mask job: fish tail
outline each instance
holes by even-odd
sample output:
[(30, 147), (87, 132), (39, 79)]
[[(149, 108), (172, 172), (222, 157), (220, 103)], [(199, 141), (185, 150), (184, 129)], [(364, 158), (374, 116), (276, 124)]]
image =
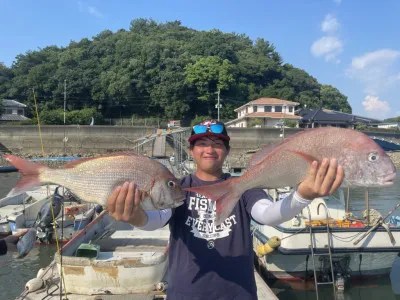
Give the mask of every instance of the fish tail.
[(42, 164), (34, 163), (16, 156), (7, 154), (2, 157), (10, 162), (14, 167), (16, 167), (23, 176), (22, 177), (8, 195), (16, 195), (29, 190), (33, 187), (41, 185), (40, 175), (43, 169), (48, 169), (48, 167)]
[(230, 179), (223, 182), (205, 186), (199, 187), (184, 188), (185, 191), (195, 192), (199, 194), (203, 195), (216, 202), (216, 216), (215, 225), (219, 225), (225, 221), (229, 216), (232, 212), (236, 204), (240, 198), (243, 192), (239, 187), (241, 186), (237, 184), (235, 179)]

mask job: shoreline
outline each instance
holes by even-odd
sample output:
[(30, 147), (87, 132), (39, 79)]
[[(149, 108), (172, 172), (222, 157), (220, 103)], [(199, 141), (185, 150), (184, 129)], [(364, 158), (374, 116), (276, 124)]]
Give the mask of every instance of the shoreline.
[[(236, 153), (228, 156), (227, 161), (234, 167), (245, 167), (246, 162), (250, 157), (251, 155), (244, 153), (240, 154)], [(395, 152), (386, 152), (391, 159), (398, 170), (400, 170), (400, 151)], [(46, 162), (42, 161), (38, 163), (44, 164), (50, 167), (59, 167), (65, 164), (67, 162), (59, 161), (50, 161)], [(19, 153), (15, 155), (25, 159), (29, 159), (34, 157), (39, 158), (43, 156), (40, 154), (35, 155), (31, 153)], [(91, 153), (80, 153), (75, 156), (79, 156), (83, 158), (88, 157), (94, 157), (101, 154)], [(5, 166), (11, 166), (11, 164), (0, 156), (0, 167)], [(58, 157), (57, 155), (49, 155), (48, 158), (54, 157)], [(58, 156), (63, 158), (63, 154)]]

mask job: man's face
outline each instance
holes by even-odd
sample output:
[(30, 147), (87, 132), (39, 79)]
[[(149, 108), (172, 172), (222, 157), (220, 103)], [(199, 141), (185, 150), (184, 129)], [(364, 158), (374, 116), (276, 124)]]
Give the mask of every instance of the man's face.
[(203, 171), (210, 173), (217, 172), (221, 170), (225, 159), (228, 154), (228, 151), (224, 144), (223, 140), (217, 137), (209, 136), (211, 137), (203, 137), (195, 141), (193, 148), (190, 151), (190, 153), (197, 164), (197, 168)]

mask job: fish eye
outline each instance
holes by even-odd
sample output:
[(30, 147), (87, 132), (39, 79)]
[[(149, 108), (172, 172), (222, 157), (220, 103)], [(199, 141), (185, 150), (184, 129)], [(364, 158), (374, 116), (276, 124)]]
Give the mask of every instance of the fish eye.
[(375, 153), (370, 153), (368, 157), (368, 159), (370, 162), (374, 162), (378, 160), (379, 159), (379, 155)]
[(175, 185), (176, 185), (174, 181), (170, 180), (167, 182), (167, 186), (171, 188), (175, 187)]

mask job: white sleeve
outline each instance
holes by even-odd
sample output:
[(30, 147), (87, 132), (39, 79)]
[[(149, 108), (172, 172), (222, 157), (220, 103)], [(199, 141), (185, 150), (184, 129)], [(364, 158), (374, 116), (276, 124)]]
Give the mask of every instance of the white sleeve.
[(165, 209), (163, 210), (159, 210), (145, 211), (147, 215), (148, 219), (146, 224), (140, 227), (136, 226), (135, 228), (137, 228), (141, 230), (150, 231), (158, 229), (164, 227), (172, 216), (172, 210), (170, 209)]
[(291, 219), (301, 212), (302, 209), (309, 205), (312, 201), (304, 199), (296, 192), (292, 193), (282, 200), (281, 201), (273, 202), (268, 199), (262, 199), (256, 202), (253, 206), (251, 210), (251, 215), (254, 220), (261, 224), (266, 225), (277, 225)]

